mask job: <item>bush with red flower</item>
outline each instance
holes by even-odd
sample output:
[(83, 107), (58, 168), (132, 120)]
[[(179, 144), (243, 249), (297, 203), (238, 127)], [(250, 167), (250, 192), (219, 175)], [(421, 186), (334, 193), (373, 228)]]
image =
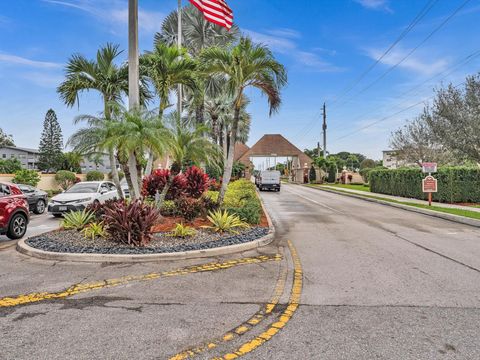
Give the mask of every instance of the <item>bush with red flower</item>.
[[(147, 176), (143, 179), (142, 195), (147, 196), (154, 197), (157, 191), (161, 193), (170, 175), (170, 170), (166, 169), (156, 169), (151, 175)], [(187, 185), (187, 180), (184, 174), (180, 174), (175, 176), (166, 196), (166, 200), (173, 200), (185, 194), (185, 192)]]
[(203, 170), (195, 166), (191, 166), (191, 167), (187, 169), (185, 173), (186, 183), (185, 193), (187, 197), (191, 197), (197, 199), (201, 197), (209, 188), (210, 180), (207, 174), (205, 174)]

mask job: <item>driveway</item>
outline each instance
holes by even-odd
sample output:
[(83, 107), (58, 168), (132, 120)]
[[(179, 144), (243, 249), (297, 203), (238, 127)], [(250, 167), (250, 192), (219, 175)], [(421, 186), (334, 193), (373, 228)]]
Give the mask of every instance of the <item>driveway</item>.
[(240, 357), (249, 359), (479, 359), (480, 352), (480, 233), (478, 229), (427, 216), (299, 186), (285, 185), (280, 193), (261, 193), (277, 229), (275, 243), (254, 251), (213, 258), (138, 264), (93, 264), (41, 261), (18, 254), (11, 248), (0, 252), (0, 358), (90, 359), (94, 358), (137, 359), (234, 359)]

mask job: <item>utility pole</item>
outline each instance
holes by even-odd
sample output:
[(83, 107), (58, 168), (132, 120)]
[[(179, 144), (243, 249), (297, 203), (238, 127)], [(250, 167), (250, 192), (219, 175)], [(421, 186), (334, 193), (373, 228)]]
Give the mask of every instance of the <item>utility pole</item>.
[(326, 118), (326, 105), (324, 102), (323, 107), (323, 123), (322, 127), (323, 131), (323, 154), (325, 159), (326, 159), (327, 153), (327, 148), (326, 141), (327, 143), (326, 136), (327, 127)]
[(317, 155), (320, 159), (321, 152), (320, 147), (320, 142), (317, 142)]
[[(177, 10), (178, 16), (177, 43), (178, 49), (181, 49), (182, 43), (182, 0), (178, 0), (178, 12)], [(177, 108), (178, 116), (181, 117), (182, 109), (182, 101), (183, 97), (182, 90), (183, 92), (182, 86), (180, 83), (178, 86)]]
[(129, 60), (128, 62), (129, 72), (129, 110), (139, 106), (140, 102), (139, 95), (139, 65), (138, 42), (138, 0), (129, 0), (129, 15), (128, 19), (129, 33)]

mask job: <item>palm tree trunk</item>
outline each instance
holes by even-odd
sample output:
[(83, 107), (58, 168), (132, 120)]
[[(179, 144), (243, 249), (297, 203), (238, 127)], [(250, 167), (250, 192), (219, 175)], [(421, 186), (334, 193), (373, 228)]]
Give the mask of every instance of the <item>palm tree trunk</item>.
[(146, 166), (144, 174), (147, 176), (151, 174), (153, 166), (154, 158), (153, 152), (150, 148), (148, 151), (148, 157)]
[[(152, 149), (148, 149), (148, 157), (146, 166), (144, 174), (148, 176), (149, 175), (151, 174), (153, 168), (154, 156)], [(164, 111), (167, 105), (162, 99), (159, 108), (159, 119), (162, 120)]]
[(222, 185), (220, 191), (218, 199), (218, 204), (222, 205), (227, 188), (231, 178), (233, 166), (234, 158), (234, 152), (237, 134), (238, 132), (238, 126), (240, 114), (240, 107), (236, 105), (232, 127), (230, 135), (230, 144), (228, 148), (228, 153), (226, 162), (224, 165), (224, 169)]
[(216, 115), (212, 115), (211, 117), (212, 121), (211, 128), (211, 133), (212, 139), (215, 144), (218, 144), (218, 137), (217, 135), (218, 129), (217, 130), (218, 125), (218, 116)]
[(140, 198), (139, 179), (138, 180), (137, 168), (137, 164), (135, 152), (133, 150), (129, 152), (128, 161), (129, 174), (130, 174), (132, 188), (130, 189), (132, 190), (131, 197), (133, 200), (138, 199)]
[(170, 188), (173, 182), (174, 176), (170, 173), (169, 178), (168, 176), (167, 181), (161, 193), (157, 203), (156, 206), (160, 209), (164, 202)]
[(117, 165), (113, 149), (109, 149), (109, 158), (111, 169), (112, 175), (112, 179), (117, 189), (117, 193), (118, 193), (120, 199), (124, 200), (123, 192), (121, 188), (121, 186), (118, 172), (117, 167)]

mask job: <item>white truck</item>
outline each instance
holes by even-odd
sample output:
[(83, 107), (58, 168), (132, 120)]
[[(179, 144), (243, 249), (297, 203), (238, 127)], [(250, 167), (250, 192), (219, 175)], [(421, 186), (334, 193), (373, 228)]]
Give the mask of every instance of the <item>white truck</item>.
[(272, 170), (268, 170), (264, 171), (261, 171), (257, 183), (257, 185), (260, 191), (267, 190), (281, 191), (280, 190), (281, 185), (280, 176), (280, 171)]

